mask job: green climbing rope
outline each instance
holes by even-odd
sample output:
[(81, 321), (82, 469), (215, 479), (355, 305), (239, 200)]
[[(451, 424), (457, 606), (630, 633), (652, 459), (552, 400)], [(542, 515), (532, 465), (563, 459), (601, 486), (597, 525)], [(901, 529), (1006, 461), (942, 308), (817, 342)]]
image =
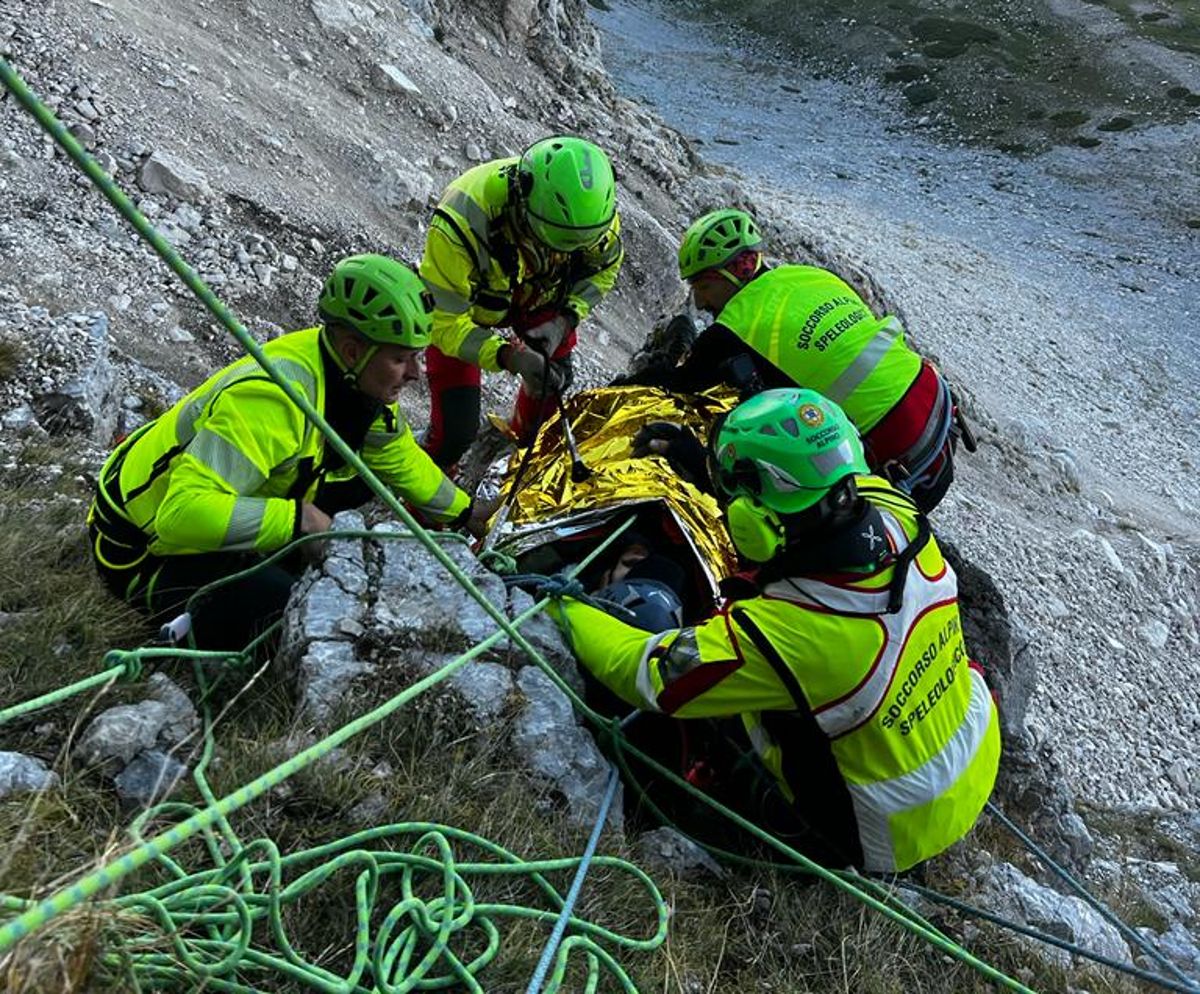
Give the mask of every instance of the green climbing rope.
[[(115, 899), (112, 905), (158, 926), (126, 937), (125, 957), (139, 978), (174, 989), (191, 989), (197, 977), (226, 980), (228, 990), (249, 992), (256, 989), (243, 981), (258, 972), (289, 975), (320, 991), (350, 992), (371, 981), (382, 991), (459, 986), (475, 993), (486, 990), (476, 978), (500, 952), (500, 919), (556, 920), (564, 898), (546, 877), (549, 873), (574, 870), (580, 857), (528, 861), (473, 833), (435, 823), (399, 823), (366, 830), (331, 843), (282, 857), (267, 838), (245, 846), (236, 859), (202, 872), (187, 874), (151, 890)], [(284, 913), (341, 871), (356, 872), (356, 937), (354, 962), (344, 978), (304, 962), (292, 947), (283, 924)], [(569, 921), (579, 941), (559, 953), (548, 991), (558, 991), (566, 974), (572, 947), (589, 952), (588, 983), (596, 983), (601, 962), (612, 971), (625, 991), (637, 990), (626, 973), (599, 942), (631, 951), (655, 949), (667, 935), (667, 907), (649, 877), (632, 863), (601, 855), (594, 864), (632, 875), (645, 891), (656, 911), (655, 932), (647, 938), (630, 937), (575, 916)], [(545, 897), (547, 908), (476, 901), (469, 879), (476, 877), (528, 878)], [(267, 953), (253, 946), (253, 928), (266, 923), (278, 953)], [(401, 897), (387, 909), (377, 906), (386, 882), (397, 876)], [(232, 887), (229, 880), (243, 871), (255, 886), (251, 891)], [(139, 950), (165, 935), (171, 939), (170, 951)], [(473, 848), (489, 859), (462, 861), (454, 849)], [(414, 839), (406, 850), (396, 846), (407, 836)]]
[[(481, 991), (473, 972), (494, 958), (498, 933), (490, 917), (521, 916), (553, 921), (557, 912), (474, 903), (465, 875), (511, 872), (520, 862), (514, 855), (468, 833), (432, 824), (385, 826), (292, 856), (281, 857), (269, 839), (241, 845), (229, 824), (227, 816), (448, 677), (507, 635), (560, 686), (589, 720), (606, 730), (610, 722), (587, 707), (518, 631), (518, 627), (545, 607), (545, 598), (511, 622), (479, 590), (293, 386), (279, 374), (245, 329), (1, 57), (0, 80), (27, 110), (328, 440), (330, 444), (496, 622), (500, 630), (434, 673), (222, 799), (214, 798), (202, 772), (211, 756), (211, 729), (206, 723), (205, 750), (195, 776), (207, 806), (162, 805), (135, 822), (135, 848), (46, 899), (32, 904), (0, 897), (0, 906), (21, 913), (0, 928), (0, 954), (63, 912), (95, 897), (153, 859), (170, 869), (177, 879), (152, 891), (114, 899), (113, 907), (147, 913), (171, 939), (174, 955), (125, 950), (121, 960), (140, 963), (142, 977), (155, 983), (184, 983), (199, 975), (212, 990), (253, 991), (233, 977), (238, 970), (270, 969), (301, 979), (325, 992), (356, 992), (368, 968), (379, 990), (394, 992), (458, 984)], [(358, 924), (355, 961), (350, 976), (341, 979), (302, 962), (282, 931), (281, 909), (344, 866), (359, 867), (356, 889)], [(933, 929), (809, 859), (734, 812), (709, 798), (627, 743), (623, 748), (801, 866), (1011, 990), (1029, 990)], [(666, 935), (666, 908), (649, 878), (634, 866), (597, 856), (596, 864), (618, 866), (635, 874), (657, 903), (658, 927), (652, 939), (629, 939), (577, 918), (570, 920), (577, 932), (561, 944), (549, 990), (559, 989), (572, 951), (581, 947), (588, 964), (588, 991), (595, 990), (599, 963), (614, 972), (627, 992), (635, 989), (619, 965), (592, 937), (634, 949), (654, 949)], [(200, 833), (216, 865), (213, 870), (188, 875), (166, 855), (170, 849)], [(99, 686), (160, 651), (179, 658), (182, 650), (144, 650), (109, 655), (121, 663), (57, 694)], [(370, 911), (382, 880), (391, 874), (401, 877), (403, 900), (390, 909), (371, 942)], [(467, 964), (449, 948), (452, 935), (476, 923), (486, 936), (485, 949)], [(578, 859), (523, 864), (552, 902), (561, 907), (562, 897), (545, 881), (543, 873), (576, 866)], [(422, 832), (409, 854), (351, 848), (363, 842)], [(456, 863), (449, 839), (474, 845), (499, 858), (498, 863)], [(445, 889), (442, 896), (425, 902), (416, 897), (413, 881), (421, 874), (441, 874)], [(282, 956), (251, 948), (254, 923), (266, 919)], [(167, 814), (184, 815), (184, 819), (149, 839), (141, 835), (150, 820)], [(4, 721), (66, 697), (44, 696), (0, 713)], [(284, 886), (283, 872), (329, 856), (333, 856)], [(429, 976), (434, 964), (443, 960), (443, 974)], [(254, 883), (265, 877), (265, 893)], [(423, 944), (429, 949), (413, 962)], [(423, 854), (432, 846), (438, 858)]]

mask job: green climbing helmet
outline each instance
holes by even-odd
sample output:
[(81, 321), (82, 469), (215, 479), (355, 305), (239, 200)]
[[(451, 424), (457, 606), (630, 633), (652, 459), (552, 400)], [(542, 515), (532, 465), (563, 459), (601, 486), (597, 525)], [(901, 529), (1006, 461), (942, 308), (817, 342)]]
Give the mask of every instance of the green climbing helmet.
[(753, 218), (745, 212), (734, 209), (721, 209), (709, 213), (696, 220), (685, 232), (678, 253), (680, 276), (686, 282), (705, 270), (721, 267), (742, 252), (758, 248), (764, 242), (761, 233)]
[(352, 328), (376, 344), (392, 344), (418, 349), (426, 347), (431, 341), (433, 299), (418, 275), (402, 263), (377, 253), (349, 256), (338, 262), (326, 281), (318, 302), (319, 313), (326, 323), (338, 323)]
[(616, 183), (611, 163), (603, 151), (591, 142), (573, 136), (556, 136), (537, 141), (520, 156), (518, 170), (526, 221), (535, 237), (552, 249), (563, 253), (593, 246), (610, 227), (616, 210)]
[(813, 390), (793, 388), (765, 390), (736, 407), (719, 427), (714, 456), (716, 482), (731, 499), (747, 495), (780, 514), (801, 512), (819, 502), (842, 478), (869, 472), (857, 429), (837, 404)]

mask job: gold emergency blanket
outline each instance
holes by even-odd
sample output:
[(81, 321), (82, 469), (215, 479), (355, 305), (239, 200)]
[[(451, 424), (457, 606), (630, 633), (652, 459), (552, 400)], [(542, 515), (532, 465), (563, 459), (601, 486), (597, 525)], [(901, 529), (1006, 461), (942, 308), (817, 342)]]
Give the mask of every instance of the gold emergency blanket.
[[(674, 396), (657, 389), (642, 387), (610, 387), (584, 391), (566, 400), (564, 405), (581, 458), (592, 474), (579, 484), (572, 480), (572, 464), (560, 417), (554, 415), (541, 429), (518, 482), (518, 493), (506, 520), (494, 519), (491, 546), (516, 555), (545, 538), (549, 530), (559, 535), (591, 527), (611, 517), (615, 526), (624, 518), (613, 512), (650, 502), (661, 502), (673, 517), (704, 568), (714, 591), (718, 580), (736, 570), (737, 559), (715, 499), (680, 479), (662, 457), (633, 458), (631, 443), (641, 427), (653, 421), (668, 421), (686, 426), (706, 443), (710, 424), (735, 404), (736, 395), (719, 388), (702, 395)], [(502, 506), (506, 502), (526, 450), (518, 450), (510, 460), (501, 488)]]

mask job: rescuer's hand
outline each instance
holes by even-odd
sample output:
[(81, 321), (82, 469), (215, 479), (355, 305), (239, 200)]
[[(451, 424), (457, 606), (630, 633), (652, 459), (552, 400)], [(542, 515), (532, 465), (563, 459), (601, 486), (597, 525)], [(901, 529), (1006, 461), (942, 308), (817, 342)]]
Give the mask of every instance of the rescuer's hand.
[(658, 421), (643, 426), (634, 438), (632, 454), (636, 457), (657, 455), (665, 457), (675, 472), (684, 480), (708, 492), (712, 490), (707, 467), (707, 455), (705, 447), (690, 430), (677, 423)]

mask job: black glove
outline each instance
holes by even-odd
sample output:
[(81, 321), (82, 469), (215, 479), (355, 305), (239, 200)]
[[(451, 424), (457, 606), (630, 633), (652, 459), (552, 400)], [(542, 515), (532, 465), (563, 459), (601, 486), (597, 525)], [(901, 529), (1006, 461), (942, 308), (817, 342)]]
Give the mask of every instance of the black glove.
[(764, 390), (764, 385), (759, 375), (753, 359), (749, 353), (741, 353), (720, 363), (721, 380), (739, 391), (739, 401), (744, 401), (756, 395)]
[(674, 471), (684, 480), (709, 493), (713, 492), (708, 470), (706, 448), (689, 429), (672, 422), (655, 421), (642, 427), (633, 440), (633, 456), (638, 457), (660, 455), (666, 458)]
[(549, 393), (558, 394), (563, 394), (573, 386), (575, 372), (573, 360), (573, 351), (560, 358), (550, 359), (548, 368), (549, 384)]
[(543, 355), (533, 348), (507, 346), (507, 351), (503, 350), (498, 358), (502, 368), (521, 378), (528, 393), (535, 397), (551, 396), (562, 393), (568, 380), (572, 374), (572, 369), (567, 356), (563, 359), (547, 361)]

